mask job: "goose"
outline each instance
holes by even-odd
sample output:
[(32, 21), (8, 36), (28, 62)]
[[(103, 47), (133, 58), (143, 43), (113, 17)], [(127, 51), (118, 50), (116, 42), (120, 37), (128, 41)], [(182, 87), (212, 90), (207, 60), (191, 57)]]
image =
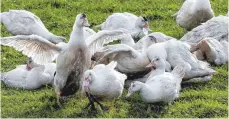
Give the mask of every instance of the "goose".
[(0, 15), (1, 21), (9, 32), (14, 35), (31, 35), (33, 34), (38, 35), (50, 41), (51, 42), (56, 44), (60, 42), (64, 42), (65, 40), (65, 38), (61, 36), (57, 36), (50, 32), (48, 30), (38, 16), (28, 11), (24, 10), (9, 10), (8, 12), (4, 12), (0, 13)]
[(183, 4), (179, 11), (172, 16), (176, 16), (176, 22), (177, 24), (185, 29), (185, 33), (187, 31), (189, 31), (201, 24), (205, 22), (213, 17), (214, 17), (214, 13), (211, 7), (210, 1), (208, 0), (185, 0)]
[(1, 73), (1, 79), (4, 83), (6, 86), (10, 87), (27, 89), (29, 90), (36, 89), (42, 86), (43, 85), (49, 84), (53, 84), (54, 73), (56, 69), (56, 64), (54, 63), (49, 63), (45, 65), (44, 66), (35, 64), (32, 60), (32, 59), (29, 58), (27, 61), (26, 65), (20, 65), (18, 66), (14, 69), (8, 72)]
[[(141, 98), (144, 102), (149, 103), (164, 102), (169, 104), (177, 98), (179, 97), (179, 92), (181, 88), (180, 84), (185, 74), (185, 70), (184, 68), (180, 66), (176, 66), (171, 73), (166, 73), (159, 75), (157, 75), (151, 78), (144, 83), (137, 81), (132, 82), (131, 85), (128, 90), (128, 94), (126, 96), (127, 98), (133, 94), (135, 92), (139, 91), (140, 93)], [(150, 107), (148, 104), (148, 108), (147, 112), (149, 111)]]
[(126, 34), (124, 31), (120, 30), (109, 31), (105, 30), (92, 35), (87, 39), (87, 43), (85, 42), (83, 28), (89, 26), (87, 18), (85, 14), (81, 13), (76, 16), (76, 18), (71, 35), (70, 34), (70, 39), (68, 43), (65, 47), (60, 47), (55, 45), (43, 38), (39, 36), (35, 35), (23, 36), (25, 35), (14, 36), (1, 38), (1, 45), (10, 46), (15, 48), (16, 50), (21, 51), (25, 55), (32, 58), (35, 63), (43, 65), (52, 61), (56, 59), (56, 74), (54, 78), (54, 87), (57, 98), (58, 105), (59, 101), (60, 96), (66, 96), (74, 94), (79, 89), (81, 85), (81, 81), (83, 74), (90, 66), (91, 61), (91, 57), (98, 49), (102, 48), (104, 44), (117, 40), (122, 37), (122, 35)]
[[(127, 45), (123, 44), (118, 44), (114, 45), (110, 45), (106, 46), (102, 49), (102, 51), (104, 55), (100, 58), (98, 59), (97, 64), (104, 61), (106, 59), (117, 61), (117, 64), (116, 69), (121, 72), (124, 73), (128, 73), (132, 74), (142, 72), (148, 71), (151, 68), (146, 67), (150, 62), (148, 57), (145, 51), (140, 50), (136, 50), (133, 48)], [(168, 66), (168, 70), (170, 69), (170, 65), (167, 61), (166, 64), (166, 69)]]
[[(185, 67), (185, 72), (184, 80), (188, 80), (189, 79), (198, 77), (202, 77), (215, 74), (215, 70), (212, 69), (194, 57), (191, 53), (187, 43), (179, 41), (175, 39), (171, 39), (171, 40), (165, 42), (153, 44), (147, 49), (147, 55), (150, 61), (155, 58), (158, 57), (159, 57), (165, 60), (170, 64), (172, 68), (180, 64), (183, 64)], [(161, 52), (158, 52), (159, 51)]]
[(112, 30), (120, 28), (124, 28), (128, 30), (133, 38), (141, 38), (146, 35), (147, 35), (149, 31), (152, 31), (149, 28), (148, 20), (144, 17), (137, 17), (136, 15), (126, 12), (122, 13), (114, 13), (107, 18), (105, 22), (97, 26), (99, 27), (103, 30)]
[(169, 36), (168, 36), (160, 32), (155, 32), (151, 33), (147, 35), (142, 38), (137, 42), (135, 43), (133, 38), (129, 36), (131, 35), (127, 34), (127, 36), (121, 39), (119, 40), (121, 40), (121, 44), (125, 44), (130, 46), (137, 50), (143, 50), (147, 49), (150, 45), (155, 43), (162, 42), (172, 39), (174, 38)]
[[(89, 70), (88, 70), (84, 73), (83, 84), (84, 89), (83, 90), (88, 93), (89, 96), (88, 96), (90, 103), (92, 109), (95, 109), (93, 102), (96, 101), (101, 107), (104, 111), (104, 107), (94, 98), (111, 99), (115, 99), (119, 98), (122, 94), (124, 87), (124, 81), (126, 80), (127, 76), (113, 69), (116, 67), (117, 63), (117, 62), (112, 61), (107, 65), (102, 64), (96, 65), (93, 69)], [(87, 108), (89, 106), (88, 104)]]
[[(209, 38), (211, 37), (207, 38), (206, 38), (200, 41), (199, 45), (198, 43), (198, 48), (199, 50), (194, 52), (198, 59), (201, 60), (207, 60), (209, 62), (217, 65), (221, 65), (226, 63), (227, 61), (228, 63), (228, 48), (228, 42), (223, 40), (223, 41), (220, 42), (217, 40), (213, 38)], [(227, 46), (225, 46), (221, 45), (224, 44)], [(221, 44), (221, 42), (223, 43)], [(206, 56), (206, 59), (205, 58)]]
[(213, 38), (219, 41), (223, 40), (227, 41), (228, 39), (228, 17), (224, 16), (216, 16), (218, 17), (214, 17), (206, 22), (200, 25), (184, 35), (184, 36), (179, 40), (184, 41), (191, 43), (198, 43), (203, 39), (209, 37)]
[(130, 84), (134, 81), (139, 81), (144, 83), (149, 79), (157, 75), (159, 75), (165, 73), (166, 69), (166, 63), (164, 62), (167, 62), (163, 59), (159, 57), (155, 57), (157, 58), (152, 59), (151, 63), (145, 67), (150, 67), (151, 69), (151, 71), (147, 74), (141, 78), (134, 79), (132, 80), (128, 80), (125, 82), (126, 86), (130, 86)]

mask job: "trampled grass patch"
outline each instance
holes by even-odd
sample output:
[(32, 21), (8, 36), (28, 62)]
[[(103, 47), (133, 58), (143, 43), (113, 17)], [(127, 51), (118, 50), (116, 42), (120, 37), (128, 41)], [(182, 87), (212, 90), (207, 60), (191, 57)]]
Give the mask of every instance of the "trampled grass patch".
[[(135, 94), (128, 99), (123, 99), (127, 92), (125, 90), (122, 97), (118, 100), (114, 101), (103, 101), (102, 103), (110, 108), (108, 112), (104, 112), (97, 106), (97, 113), (84, 109), (88, 102), (87, 97), (81, 97), (79, 92), (67, 99), (62, 108), (55, 108), (55, 95), (52, 86), (48, 85), (36, 90), (26, 90), (6, 87), (2, 82), (1, 87), (1, 117), (32, 117), (36, 118), (41, 117), (64, 117), (68, 118), (85, 117), (103, 117), (110, 118), (115, 117), (124, 118), (128, 117), (133, 118), (147, 117), (182, 118), (189, 118), (208, 117), (212, 118), (221, 117), (228, 117), (228, 64), (213, 67), (217, 72), (217, 73), (210, 82), (182, 84), (181, 96), (173, 102), (171, 106), (159, 103), (151, 105), (152, 113), (146, 113), (147, 105), (143, 103), (139, 95)], [(137, 15), (146, 16), (150, 21), (150, 26), (153, 32), (162, 32), (178, 39), (184, 35), (183, 29), (176, 24), (175, 19), (170, 16), (175, 13), (176, 13), (182, 4), (182, 0), (102, 0), (54, 0), (2, 0), (1, 11), (3, 12), (12, 9), (24, 9), (32, 12), (39, 16), (45, 25), (52, 33), (66, 37), (68, 40), (72, 29), (76, 15), (83, 12), (87, 14), (88, 18), (90, 24), (97, 25), (101, 24), (106, 18), (114, 12), (130, 12)], [(25, 63), (26, 57), (12, 48), (1, 46), (1, 72), (12, 70), (18, 65)], [(225, 15), (227, 12), (227, 0), (211, 0), (211, 3), (216, 16), (220, 15)], [(12, 36), (1, 23), (1, 37), (8, 36)]]

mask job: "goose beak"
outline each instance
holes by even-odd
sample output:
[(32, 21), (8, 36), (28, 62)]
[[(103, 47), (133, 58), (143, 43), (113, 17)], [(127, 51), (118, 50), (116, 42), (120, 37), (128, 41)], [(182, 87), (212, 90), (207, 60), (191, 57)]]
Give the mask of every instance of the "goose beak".
[(146, 24), (143, 26), (148, 32), (152, 32), (152, 31), (149, 27), (148, 23), (144, 23)]
[(126, 98), (131, 97), (129, 96), (133, 93), (130, 91), (128, 91), (128, 94), (124, 97)]

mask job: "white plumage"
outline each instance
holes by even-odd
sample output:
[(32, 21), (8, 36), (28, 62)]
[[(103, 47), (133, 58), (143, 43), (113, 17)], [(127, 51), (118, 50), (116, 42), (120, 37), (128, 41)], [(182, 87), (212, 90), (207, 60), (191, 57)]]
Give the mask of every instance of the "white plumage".
[(4, 83), (7, 86), (16, 88), (31, 89), (36, 89), (42, 86), (43, 85), (49, 84), (53, 84), (54, 73), (56, 69), (56, 64), (54, 63), (49, 63), (44, 66), (34, 64), (33, 62), (27, 62), (27, 65), (20, 65), (18, 66), (14, 69), (8, 72), (1, 73), (1, 79)]
[[(87, 19), (85, 14), (80, 14), (76, 16), (76, 20), (68, 44), (64, 45), (64, 44), (55, 45), (41, 37), (35, 35), (25, 36), (17, 36), (1, 38), (1, 45), (13, 46), (17, 50), (22, 51), (23, 54), (29, 56), (33, 59), (35, 63), (41, 64), (45, 64), (52, 61), (57, 57), (56, 63), (57, 61), (56, 75), (54, 78), (55, 92), (60, 93), (67, 81), (67, 79), (71, 80), (68, 84), (74, 84), (78, 85), (79, 81), (80, 81), (83, 74), (90, 66), (91, 56), (98, 50), (103, 47), (104, 44), (111, 42), (119, 39), (117, 38), (122, 38), (122, 35), (127, 34), (123, 30), (105, 31), (107, 30), (101, 31), (88, 37), (86, 42), (84, 37), (84, 33), (83, 26), (89, 26)], [(75, 85), (74, 88), (78, 88)]]
[(183, 4), (179, 11), (175, 14), (173, 15), (176, 16), (176, 23), (182, 27), (186, 30), (189, 31), (191, 30), (202, 23), (203, 23), (212, 18), (213, 16), (214, 18), (214, 13), (211, 7), (210, 1), (208, 0), (185, 0)]
[[(202, 39), (198, 45), (198, 49), (200, 50), (194, 52), (198, 59), (202, 60), (207, 60), (208, 62), (213, 63), (217, 65), (221, 65), (226, 63), (227, 61), (228, 63), (228, 42), (224, 40), (223, 40), (220, 42), (217, 40), (213, 38), (204, 38), (203, 41)], [(205, 58), (204, 56), (206, 56), (206, 59)]]
[(38, 17), (34, 14), (28, 11), (24, 10), (9, 10), (8, 12), (4, 12), (0, 13), (1, 22), (2, 22), (8, 31), (14, 35), (30, 35), (34, 34), (42, 37), (50, 41), (51, 42), (56, 44), (65, 40), (65, 38), (60, 36), (57, 36), (50, 32), (48, 30), (44, 25), (40, 18)]
[(147, 103), (163, 102), (170, 103), (177, 98), (178, 98), (180, 89), (181, 88), (180, 84), (184, 75), (185, 75), (185, 70), (180, 66), (176, 66), (172, 72), (170, 73), (164, 73), (160, 75), (157, 75), (149, 79), (144, 83), (137, 81), (132, 82), (130, 88), (129, 86), (127, 97), (128, 97), (133, 93), (137, 91), (141, 92), (140, 93), (140, 95), (143, 101)]
[(95, 97), (110, 99), (115, 99), (120, 97), (123, 91), (124, 87), (124, 82), (126, 78), (127, 78), (125, 74), (120, 73), (113, 68), (115, 68), (117, 63), (113, 61), (107, 65), (101, 64), (97, 65), (91, 70), (87, 70), (84, 74), (84, 87), (88, 88), (88, 90), (86, 89), (83, 90), (85, 91), (89, 91), (90, 93), (91, 94), (97, 96)]
[(185, 34), (180, 40), (192, 43), (198, 43), (203, 39), (207, 37), (210, 37), (215, 39), (219, 41), (224, 40), (228, 41), (228, 22), (229, 18), (225, 16), (216, 16), (218, 17), (214, 17), (206, 22), (195, 28), (191, 31)]
[[(177, 39), (173, 39), (165, 42), (159, 43), (158, 43), (151, 45), (147, 50), (147, 55), (149, 58), (151, 60), (155, 58), (159, 57), (163, 59), (168, 61), (172, 68), (180, 64), (183, 64), (185, 67), (186, 75), (185, 73), (184, 79), (189, 79), (199, 77), (201, 77), (214, 74), (215, 72), (215, 71), (207, 66), (202, 64), (202, 62), (201, 62), (192, 55), (188, 46), (189, 45), (183, 42), (175, 40)], [(161, 52), (158, 52), (159, 51)]]
[(98, 26), (100, 26), (102, 30), (112, 30), (116, 29), (123, 28), (127, 29), (131, 34), (133, 38), (140, 38), (148, 34), (148, 31), (150, 31), (147, 19), (144, 17), (137, 17), (137, 16), (127, 12), (123, 12), (125, 13), (114, 13), (106, 19), (106, 21), (100, 25)]

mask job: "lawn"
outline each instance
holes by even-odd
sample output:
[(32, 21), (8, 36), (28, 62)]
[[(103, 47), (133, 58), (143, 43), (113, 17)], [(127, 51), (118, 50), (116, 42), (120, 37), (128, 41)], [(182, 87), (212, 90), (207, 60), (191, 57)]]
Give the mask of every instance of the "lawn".
[[(152, 112), (147, 114), (147, 105), (142, 102), (139, 95), (135, 94), (127, 100), (123, 98), (127, 93), (126, 88), (120, 100), (114, 101), (104, 101), (103, 104), (109, 107), (109, 111), (104, 112), (98, 107), (97, 113), (82, 109), (87, 105), (88, 101), (86, 97), (80, 97), (79, 93), (72, 96), (67, 99), (62, 108), (55, 108), (55, 95), (52, 86), (48, 85), (36, 90), (31, 91), (27, 90), (11, 88), (6, 87), (2, 82), (1, 85), (1, 117), (10, 118), (8, 117), (18, 118), (22, 117), (41, 118), (49, 117), (50, 118), (63, 117), (67, 118), (88, 117), (111, 118), (113, 117), (122, 118), (158, 117), (163, 118), (199, 118), (204, 117), (208, 118), (228, 117), (228, 64), (221, 66), (213, 66), (217, 73), (211, 81), (203, 83), (194, 83), (182, 84), (182, 88), (180, 97), (174, 101), (170, 107), (164, 104), (156, 104), (152, 105)], [(110, 15), (115, 12), (130, 12), (137, 15), (146, 16), (150, 21), (150, 27), (153, 32), (162, 32), (167, 35), (180, 39), (184, 34), (184, 30), (175, 23), (175, 19), (171, 17), (181, 6), (183, 0), (1, 0), (1, 12), (7, 11), (10, 9), (24, 9), (32, 12), (39, 16), (49, 31), (57, 35), (61, 35), (69, 39), (69, 35), (72, 29), (76, 15), (83, 12), (86, 13), (90, 24), (97, 25), (101, 23)], [(25, 63), (26, 57), (12, 48), (1, 46), (1, 72), (12, 70), (18, 65)], [(226, 14), (228, 9), (228, 4), (227, 0), (211, 0), (212, 7), (216, 16)], [(8, 36), (12, 36), (1, 23), (1, 37)]]

